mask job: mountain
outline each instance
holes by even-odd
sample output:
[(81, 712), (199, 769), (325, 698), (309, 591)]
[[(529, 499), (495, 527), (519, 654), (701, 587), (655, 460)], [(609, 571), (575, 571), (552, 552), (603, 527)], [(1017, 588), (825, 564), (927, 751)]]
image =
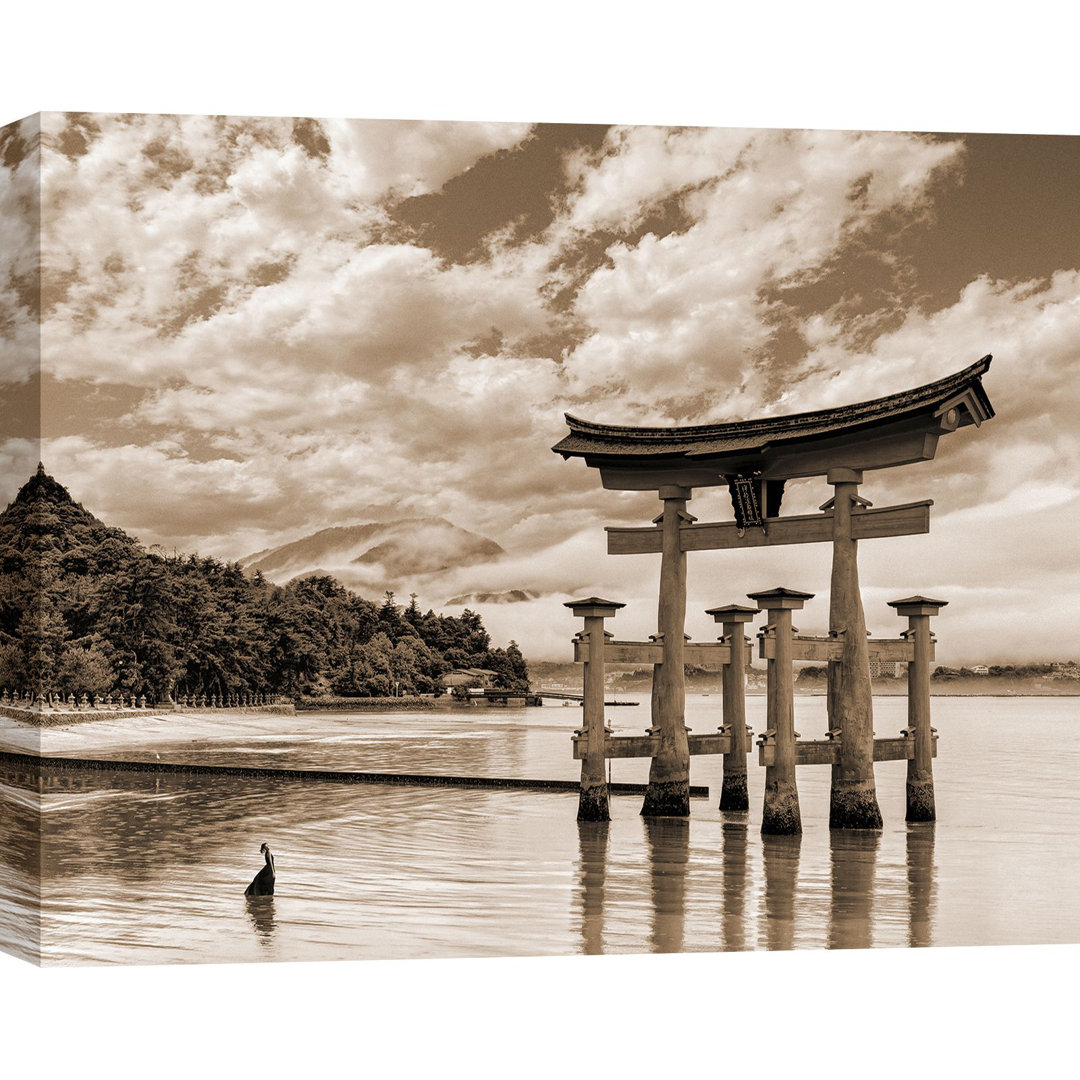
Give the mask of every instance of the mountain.
[(497, 592), (475, 592), (453, 597), (446, 602), (446, 606), (458, 606), (488, 604), (505, 604), (526, 602), (540, 598), (540, 593), (534, 590), (524, 589), (514, 589)]
[(460, 528), (442, 518), (418, 517), (385, 522), (373, 522), (327, 528), (290, 543), (258, 552), (241, 561), (249, 572), (259, 571), (272, 580), (283, 582), (318, 571), (331, 574), (348, 586), (382, 589), (397, 587), (424, 576), (439, 574), (455, 568), (489, 562), (504, 555), (503, 549), (494, 541)]

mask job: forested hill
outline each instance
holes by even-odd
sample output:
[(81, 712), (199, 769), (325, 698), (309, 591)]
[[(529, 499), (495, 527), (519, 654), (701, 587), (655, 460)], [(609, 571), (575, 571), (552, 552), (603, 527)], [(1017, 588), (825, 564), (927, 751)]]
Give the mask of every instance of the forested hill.
[(350, 592), (329, 576), (311, 576), (277, 587), (258, 574), (247, 576), (240, 564), (195, 556), (168, 556), (146, 550), (121, 530), (107, 526), (83, 508), (40, 466), (0, 517), (0, 689), (82, 694), (128, 693), (159, 700), (167, 694), (318, 693), (371, 696), (430, 692), (444, 672), (462, 666), (496, 671), (498, 685), (527, 687), (528, 668), (516, 644), (494, 649), (479, 616), (467, 609), (459, 618), (421, 611), (415, 599), (403, 609), (390, 593), (378, 604)]

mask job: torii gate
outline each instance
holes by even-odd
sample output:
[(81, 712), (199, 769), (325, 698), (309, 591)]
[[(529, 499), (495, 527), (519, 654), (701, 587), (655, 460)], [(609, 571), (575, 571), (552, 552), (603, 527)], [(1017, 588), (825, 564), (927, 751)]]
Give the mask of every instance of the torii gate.
[[(832, 542), (830, 628), (828, 710), (831, 737), (836, 743), (830, 805), (831, 828), (881, 828), (882, 820), (876, 797), (869, 651), (857, 569), (857, 540), (928, 533), (930, 500), (876, 509), (858, 494), (864, 471), (933, 460), (940, 436), (993, 417), (994, 410), (980, 381), (992, 362), (989, 355), (964, 370), (917, 389), (853, 405), (779, 417), (687, 427), (630, 427), (601, 424), (565, 415), (571, 432), (552, 449), (566, 458), (580, 457), (599, 472), (604, 489), (657, 492), (664, 509), (651, 528), (607, 528), (609, 554), (661, 554), (657, 644), (661, 647), (654, 668), (651, 738), (655, 744), (643, 816), (688, 816), (690, 745), (685, 724), (685, 664), (686, 552)], [(823, 475), (834, 492), (815, 515), (779, 516), (785, 480)], [(699, 524), (685, 509), (695, 487), (729, 487), (735, 521)], [(603, 641), (603, 616), (615, 614), (611, 602), (591, 598), (578, 613), (593, 619)], [(579, 816), (607, 816), (606, 789), (601, 812), (583, 796)], [(915, 603), (897, 612), (929, 613)]]

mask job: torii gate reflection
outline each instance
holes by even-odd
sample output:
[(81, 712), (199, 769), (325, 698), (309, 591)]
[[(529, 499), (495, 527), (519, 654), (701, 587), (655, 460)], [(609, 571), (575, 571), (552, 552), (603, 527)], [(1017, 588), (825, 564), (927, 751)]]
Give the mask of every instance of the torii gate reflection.
[[(627, 940), (647, 941), (650, 952), (682, 952), (688, 943), (732, 952), (756, 948), (781, 950), (820, 945), (830, 949), (869, 948), (876, 942), (897, 944), (901, 934), (909, 948), (933, 945), (936, 904), (934, 824), (916, 824), (906, 829), (902, 864), (879, 866), (880, 833), (875, 831), (831, 831), (826, 889), (813, 874), (800, 874), (802, 835), (763, 836), (760, 847), (751, 850), (747, 824), (725, 823), (714, 870), (722, 875), (722, 886), (712, 892), (692, 885), (698, 861), (691, 854), (691, 821), (646, 819), (644, 856), (636, 866), (643, 889), (629, 888), (631, 870), (624, 856), (616, 858), (618, 884), (608, 881), (609, 822), (579, 821), (579, 846), (574, 903), (582, 953), (595, 955), (626, 947)], [(905, 880), (906, 887), (875, 890), (872, 883), (880, 873)]]
[[(718, 645), (687, 645), (685, 635), (687, 552), (831, 542), (829, 638), (797, 638), (790, 614), (813, 594), (782, 588), (748, 594), (771, 619), (760, 641), (761, 656), (769, 661), (769, 729), (762, 738), (760, 762), (768, 768), (763, 833), (801, 832), (794, 769), (799, 763), (831, 763), (830, 828), (881, 828), (873, 771), (874, 759), (908, 758), (907, 820), (934, 820), (932, 754), (927, 680), (932, 647), (928, 621), (947, 602), (917, 595), (891, 603), (911, 621), (903, 639), (868, 643), (857, 568), (858, 540), (928, 533), (930, 500), (875, 509), (858, 491), (865, 471), (933, 460), (940, 436), (993, 417), (994, 410), (980, 380), (992, 362), (990, 355), (958, 373), (916, 389), (854, 405), (778, 417), (687, 427), (621, 427), (565, 416), (571, 432), (552, 450), (598, 469), (604, 489), (657, 492), (664, 509), (649, 528), (607, 528), (609, 554), (659, 553), (661, 557), (657, 633), (650, 642), (607, 642), (603, 623), (625, 605), (593, 596), (567, 605), (586, 622), (575, 643), (575, 658), (585, 664), (585, 723), (575, 742), (575, 755), (583, 760), (579, 820), (608, 820), (609, 808), (603, 761), (612, 756), (652, 756), (643, 816), (689, 816), (689, 757), (695, 752), (725, 754), (726, 809), (747, 809), (738, 795), (738, 761), (745, 772), (745, 728), (736, 700), (741, 692), (730, 677), (724, 682), (724, 726), (718, 735), (689, 738), (685, 723), (685, 663), (725, 667), (741, 654), (741, 623), (753, 610), (734, 605), (709, 610), (726, 630)], [(652, 726), (645, 737), (609, 737), (603, 720), (603, 666), (614, 661), (653, 663)], [(790, 702), (793, 659), (827, 660), (829, 739), (820, 744), (796, 743)], [(873, 740), (870, 662), (872, 653), (878, 658), (909, 662), (909, 725), (901, 740)], [(785, 481), (822, 475), (834, 491), (817, 514), (779, 516)], [(728, 487), (735, 516), (731, 522), (699, 523), (685, 509), (695, 487)]]

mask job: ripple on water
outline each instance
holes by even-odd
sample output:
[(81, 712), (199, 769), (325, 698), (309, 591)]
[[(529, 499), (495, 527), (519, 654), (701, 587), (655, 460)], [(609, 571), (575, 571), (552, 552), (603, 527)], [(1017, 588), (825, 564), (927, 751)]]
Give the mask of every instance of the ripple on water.
[[(1080, 758), (1077, 700), (936, 699), (938, 824), (908, 827), (903, 823), (904, 766), (878, 766), (878, 793), (886, 824), (881, 834), (831, 834), (827, 827), (828, 769), (802, 770), (799, 779), (805, 833), (799, 839), (759, 836), (763, 770), (751, 768), (751, 814), (721, 816), (715, 808), (721, 766), (717, 759), (694, 760), (694, 782), (712, 786), (713, 798), (693, 801), (690, 821), (649, 823), (639, 817), (639, 797), (613, 797), (610, 824), (578, 826), (575, 794), (349, 785), (108, 772), (64, 775), (64, 787), (38, 794), (0, 777), (0, 946), (31, 955), (39, 928), (47, 961), (119, 963), (421, 957), (1052, 942), (1080, 941), (1080, 913), (1070, 901), (1080, 887), (1074, 850), (1080, 819), (1073, 780)], [(54, 749), (75, 754), (95, 745), (100, 752), (187, 753), (195, 760), (266, 760), (371, 770), (574, 778), (578, 766), (568, 756), (569, 731), (581, 721), (579, 708), (484, 716), (305, 717), (299, 736), (283, 727), (297, 718), (260, 717), (193, 748), (208, 726), (198, 721), (61, 733)], [(263, 840), (275, 851), (279, 886), (274, 898), (244, 899), (243, 890), (260, 866)], [(823, 701), (799, 699), (797, 727), (815, 738), (824, 718)], [(700, 732), (714, 727), (716, 699), (690, 700), (687, 723)], [(879, 706), (874, 724), (881, 735), (905, 723), (902, 700)], [(644, 779), (648, 762), (615, 762), (615, 779)]]

